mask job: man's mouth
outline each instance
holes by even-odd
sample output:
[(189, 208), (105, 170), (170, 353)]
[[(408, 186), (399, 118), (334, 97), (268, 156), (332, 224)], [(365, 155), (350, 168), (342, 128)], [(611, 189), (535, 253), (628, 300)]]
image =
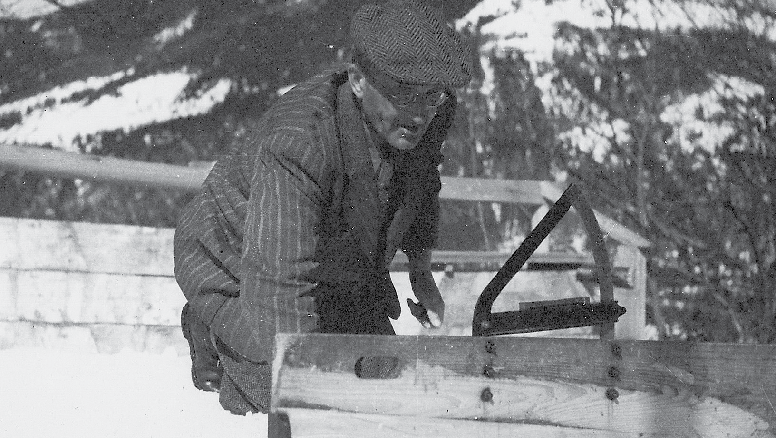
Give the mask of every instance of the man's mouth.
[(403, 136), (408, 136), (413, 137), (418, 135), (421, 129), (420, 126), (416, 125), (415, 125), (404, 124), (400, 125), (400, 134)]

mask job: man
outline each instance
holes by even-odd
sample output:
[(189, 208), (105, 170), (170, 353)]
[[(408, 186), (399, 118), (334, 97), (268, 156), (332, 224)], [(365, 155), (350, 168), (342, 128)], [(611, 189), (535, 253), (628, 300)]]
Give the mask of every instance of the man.
[(183, 211), (175, 237), (175, 276), (188, 301), (182, 312), (182, 327), (192, 351), (192, 377), (198, 389), (218, 391), (222, 407), (236, 414), (269, 410), (270, 366), (276, 332), (301, 332), (394, 334), (389, 318), (399, 317), (400, 305), (387, 268), (399, 248), (408, 255), (410, 281), (418, 303), (409, 302), (413, 314), (427, 327), (439, 326), (444, 318), (444, 303), (430, 273), (430, 251), (437, 233), (440, 149), (457, 107), (453, 88), (465, 85), (471, 77), (461, 42), (437, 11), (410, 0), (392, 0), (380, 5), (365, 5), (358, 10), (351, 22), (352, 61), (342, 69), (326, 72), (293, 88), (280, 99), (226, 156), (218, 160), (195, 199)]

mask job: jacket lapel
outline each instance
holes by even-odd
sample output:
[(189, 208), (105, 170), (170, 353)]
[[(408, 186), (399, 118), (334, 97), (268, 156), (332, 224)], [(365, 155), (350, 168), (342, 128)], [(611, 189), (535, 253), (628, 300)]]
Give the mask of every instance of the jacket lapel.
[(354, 101), (352, 93), (346, 83), (339, 88), (338, 94), (337, 113), (338, 126), (341, 140), (341, 149), (347, 178), (345, 184), (345, 202), (344, 215), (357, 240), (362, 251), (368, 258), (370, 265), (377, 268), (377, 261), (383, 258), (377, 256), (381, 250), (378, 240), (383, 222), (381, 216), (382, 208), (379, 198), (376, 178), (371, 160), (360, 111)]
[[(422, 181), (418, 181), (418, 172), (410, 172), (405, 185), (406, 189), (404, 192), (403, 198), (400, 202), (400, 207), (397, 211), (392, 219), (387, 231), (387, 241), (384, 253), (384, 262), (386, 266), (389, 266), (401, 244), (404, 236), (416, 218), (417, 214), (421, 207), (421, 203), (427, 199), (427, 193), (424, 192)], [(403, 163), (401, 164), (408, 165), (408, 163)]]

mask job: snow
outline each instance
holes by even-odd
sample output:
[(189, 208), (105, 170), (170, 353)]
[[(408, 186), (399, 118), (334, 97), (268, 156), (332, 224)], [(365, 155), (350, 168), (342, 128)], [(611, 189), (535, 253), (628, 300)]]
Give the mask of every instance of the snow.
[[(187, 354), (179, 357), (172, 347), (160, 354), (126, 350), (113, 354), (99, 353), (74, 341), (55, 348), (18, 346), (0, 351), (0, 437), (27, 438), (56, 437), (88, 437), (135, 438), (140, 437), (187, 438), (223, 436), (233, 438), (266, 438), (267, 416), (260, 414), (243, 417), (230, 414), (221, 408), (217, 394), (200, 391), (194, 388), (190, 378), (190, 360)], [(406, 298), (413, 298), (407, 274), (395, 272), (391, 274), (403, 308), (400, 320), (392, 321), (397, 333), (407, 335), (430, 333), (418, 324), (406, 307)], [(435, 271), (434, 278), (438, 284), (445, 273)]]
[[(670, 0), (630, 0), (625, 2), (626, 10), (613, 16), (607, 0), (556, 0), (549, 4), (542, 0), (526, 0), (519, 2), (505, 2), (501, 0), (483, 0), (455, 25), (459, 29), (474, 26), (482, 16), (497, 17), (480, 28), (486, 42), (481, 49), (480, 58), (485, 75), (480, 92), (487, 97), (493, 89), (493, 75), (489, 60), (490, 52), (521, 50), (537, 76), (535, 84), (542, 90), (544, 107), (561, 109), (569, 104), (556, 91), (552, 80), (556, 72), (551, 70), (541, 74), (538, 66), (552, 62), (554, 51), (565, 51), (561, 42), (555, 40), (554, 36), (559, 24), (563, 22), (587, 29), (608, 28), (614, 23), (632, 28), (660, 31), (702, 29), (734, 29), (743, 26), (754, 34), (776, 43), (776, 26), (773, 18), (756, 14), (742, 19), (732, 8), (712, 5), (702, 1), (678, 3)], [(746, 98), (764, 94), (763, 87), (735, 77), (716, 75), (712, 77), (713, 86), (705, 92), (687, 95), (680, 101), (671, 103), (660, 116), (661, 121), (672, 124), (679, 143), (686, 151), (698, 147), (713, 151), (725, 141), (733, 130), (728, 124), (701, 120), (698, 115), (719, 115), (721, 111), (720, 98), (735, 96)], [(603, 157), (610, 138), (620, 141), (628, 141), (630, 126), (625, 120), (589, 120), (584, 129), (577, 127), (557, 135), (585, 151), (592, 151), (599, 160)], [(602, 54), (607, 47), (600, 47)]]
[(193, 27), (195, 19), (197, 15), (197, 9), (193, 9), (186, 17), (179, 21), (177, 25), (165, 28), (154, 36), (153, 39), (159, 47), (163, 46), (172, 41), (183, 36), (185, 33)]
[[(60, 9), (48, 0), (0, 0), (0, 17), (9, 17), (21, 19), (26, 19), (38, 17), (50, 14), (55, 12)], [(59, 0), (56, 2), (66, 7), (76, 5), (80, 3), (84, 3), (92, 0)]]
[[(673, 135), (681, 146), (686, 150), (691, 150), (697, 147), (708, 148), (720, 145), (735, 131), (729, 122), (710, 122), (705, 120), (724, 117), (725, 110), (719, 101), (724, 98), (730, 99), (734, 97), (745, 99), (764, 94), (765, 90), (761, 85), (752, 83), (742, 78), (732, 77), (721, 75), (716, 75), (711, 78), (713, 82), (711, 87), (703, 93), (691, 94), (681, 101), (668, 106), (660, 116), (661, 121), (673, 126)], [(702, 115), (702, 119), (698, 119), (698, 115)]]
[(236, 438), (246, 437), (257, 438), (266, 437), (267, 415), (234, 416), (223, 410), (219, 404), (217, 394), (203, 392), (194, 388), (190, 378), (190, 358), (172, 353), (156, 354), (125, 351), (115, 354), (100, 354), (81, 351), (18, 347), (0, 351), (0, 388), (0, 436), (19, 438), (64, 437), (90, 437), (133, 438), (142, 437), (187, 438), (225, 436)]
[[(613, 16), (607, 0), (556, 0), (549, 4), (542, 0), (524, 0), (520, 2), (506, 2), (502, 0), (483, 0), (455, 25), (459, 29), (476, 24), (479, 18), (490, 15), (498, 18), (482, 27), (482, 34), (495, 37), (483, 49), (484, 53), (494, 48), (503, 50), (510, 49), (519, 49), (525, 52), (530, 62), (550, 62), (555, 48), (554, 35), (559, 23), (564, 22), (586, 29), (609, 28), (615, 20), (619, 25), (646, 30), (665, 31), (678, 29), (683, 31), (699, 28), (733, 28), (743, 24), (748, 30), (776, 42), (776, 29), (773, 25), (773, 19), (758, 15), (751, 16), (742, 22), (733, 9), (711, 5), (704, 1), (687, 2), (680, 6), (675, 0), (630, 0), (625, 2), (626, 12)], [(519, 3), (520, 7), (515, 9), (514, 3)]]
[[(773, 18), (756, 15), (742, 19), (731, 9), (709, 5), (705, 1), (686, 2), (682, 5), (663, 0), (632, 0), (625, 2), (627, 9), (613, 16), (606, 0), (556, 0), (549, 4), (542, 0), (526, 0), (519, 2), (506, 2), (502, 0), (483, 0), (455, 24), (458, 29), (476, 25), (480, 17), (495, 16), (480, 30), (488, 38), (481, 50), (481, 60), (485, 73), (485, 80), (480, 91), (487, 97), (493, 89), (493, 74), (488, 57), (491, 51), (521, 50), (538, 75), (538, 66), (551, 61), (554, 52), (564, 48), (553, 38), (559, 23), (564, 22), (583, 28), (609, 28), (613, 22), (635, 28), (664, 31), (676, 29), (685, 30), (696, 28), (728, 28), (744, 25), (752, 32), (776, 42), (776, 29)], [(127, 131), (151, 124), (204, 113), (223, 100), (233, 84), (224, 78), (202, 95), (186, 100), (181, 99), (181, 91), (196, 75), (183, 70), (142, 78), (120, 87), (116, 95), (107, 95), (88, 105), (83, 101), (62, 102), (77, 92), (97, 88), (134, 73), (129, 71), (102, 78), (93, 78), (58, 87), (30, 98), (0, 106), (0, 114), (19, 112), (23, 121), (6, 130), (0, 130), (0, 142), (19, 143), (49, 143), (58, 148), (75, 151), (73, 139), (104, 131), (120, 129)], [(49, 13), (53, 6), (43, 0), (0, 0), (0, 13), (32, 16)], [(178, 23), (156, 35), (156, 43), (163, 44), (181, 35), (190, 27), (196, 15), (194, 11)], [(546, 108), (563, 106), (552, 89), (552, 71), (536, 77), (536, 84), (542, 89)], [(605, 144), (597, 133), (611, 128), (592, 125), (592, 138), (584, 138), (586, 134), (577, 131), (559, 134), (577, 140), (581, 146), (587, 143)], [(724, 138), (725, 128), (711, 127), (713, 134), (695, 140), (696, 144), (702, 141), (707, 149), (712, 149)], [(688, 103), (679, 103), (661, 117), (676, 120), (675, 111), (695, 104), (699, 100), (708, 101), (710, 96), (692, 95), (686, 97)], [(700, 122), (683, 117), (682, 122), (693, 125), (682, 131), (693, 133)], [(749, 95), (762, 92), (751, 87), (743, 92)], [(47, 99), (58, 104), (44, 108), (43, 104)], [(82, 0), (72, 0), (63, 4), (77, 3)]]
[[(77, 93), (96, 89), (133, 74), (131, 70), (106, 77), (93, 78), (58, 87), (32, 97), (0, 106), (0, 114), (18, 112), (22, 115), (22, 121), (6, 130), (0, 130), (0, 142), (44, 144), (49, 143), (58, 148), (78, 152), (72, 140), (93, 133), (120, 129), (126, 132), (151, 124), (206, 113), (214, 106), (224, 100), (231, 87), (231, 81), (223, 78), (202, 94), (185, 100), (182, 96), (183, 90), (197, 75), (184, 70), (161, 73), (141, 78), (118, 87), (116, 94), (105, 94), (90, 104), (84, 99), (67, 101)], [(44, 105), (48, 101), (56, 105)]]

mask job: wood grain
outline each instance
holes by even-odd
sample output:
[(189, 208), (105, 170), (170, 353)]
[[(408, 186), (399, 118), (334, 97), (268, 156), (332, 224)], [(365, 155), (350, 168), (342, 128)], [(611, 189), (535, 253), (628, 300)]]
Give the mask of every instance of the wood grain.
[(52, 323), (86, 324), (109, 323), (119, 324), (180, 325), (180, 310), (185, 303), (185, 299), (174, 279), (170, 277), (55, 271), (20, 271), (0, 269), (0, 320), (7, 321), (25, 320)]
[[(6, 218), (0, 218), (0, 268), (23, 270), (50, 270), (159, 276), (173, 276), (173, 244), (174, 230), (134, 226)], [(447, 265), (460, 266), (460, 270), (497, 271), (511, 253), (489, 251), (433, 251), (431, 262), (441, 268)], [(536, 269), (542, 265), (561, 265), (573, 269), (580, 266), (593, 266), (592, 256), (588, 254), (560, 253), (535, 253), (528, 261), (527, 270)], [(406, 270), (407, 258), (402, 252), (398, 252), (390, 269), (395, 270)]]
[(417, 416), (401, 416), (357, 414), (343, 412), (308, 409), (288, 409), (293, 438), (361, 438), (365, 437), (376, 438), (440, 438), (461, 437), (474, 438), (529, 437), (564, 438), (568, 437), (587, 438), (606, 438), (635, 437), (638, 435), (596, 430), (585, 430), (576, 428), (537, 424), (493, 423), (478, 421), (439, 419)]
[(118, 353), (126, 349), (157, 354), (165, 353), (171, 350), (180, 356), (189, 354), (188, 344), (183, 336), (179, 326), (164, 326), (109, 324), (57, 324), (32, 321), (22, 321), (8, 322), (0, 321), (0, 349), (23, 347), (31, 347), (51, 349), (64, 349), (85, 352), (113, 354)]
[(0, 268), (22, 270), (55, 270), (77, 272), (163, 276), (173, 276), (173, 230), (134, 226), (6, 218), (0, 218)]
[[(275, 409), (306, 407), (326, 408), (355, 413), (544, 424), (627, 433), (669, 436), (772, 436), (776, 417), (772, 404), (776, 397), (776, 346), (671, 343), (661, 342), (523, 338), (381, 337), (346, 335), (279, 335), (273, 387)], [(353, 363), (363, 356), (383, 356), (399, 358), (399, 377), (392, 379), (358, 379), (353, 372)]]

